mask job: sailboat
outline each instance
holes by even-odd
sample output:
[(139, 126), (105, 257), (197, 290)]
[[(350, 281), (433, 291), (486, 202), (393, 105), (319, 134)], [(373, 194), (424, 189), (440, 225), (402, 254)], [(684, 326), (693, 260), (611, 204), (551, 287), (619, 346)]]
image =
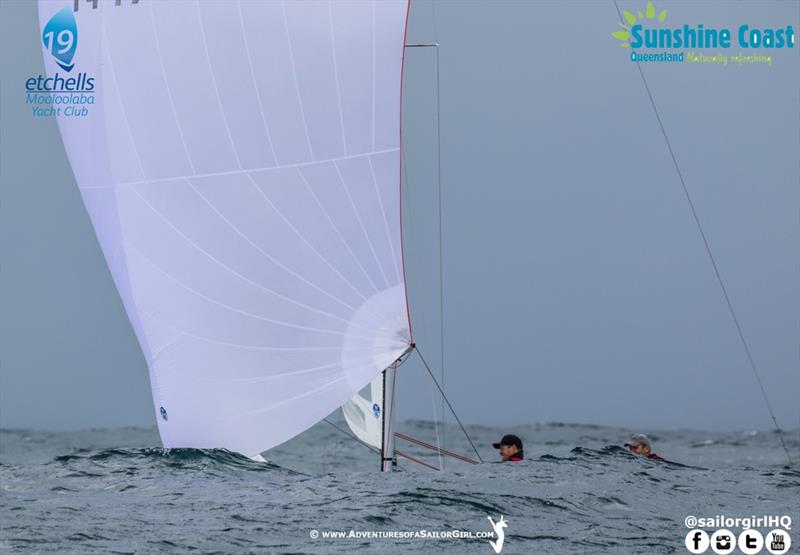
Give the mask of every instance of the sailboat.
[[(58, 116), (58, 125), (74, 176), (112, 276), (148, 366), (157, 425), (164, 447), (225, 448), (255, 458), (312, 426), (340, 407), (356, 437), (380, 450), (381, 471), (395, 464), (393, 418), (397, 365), (413, 348), (404, 266), (401, 227), (401, 87), (409, 1), (248, 1), (207, 0), (186, 2), (38, 0), (41, 27), (52, 34), (42, 37), (46, 73), (66, 78), (80, 74), (93, 78), (92, 103), (85, 117)], [(71, 68), (67, 70), (61, 46), (69, 39)]]

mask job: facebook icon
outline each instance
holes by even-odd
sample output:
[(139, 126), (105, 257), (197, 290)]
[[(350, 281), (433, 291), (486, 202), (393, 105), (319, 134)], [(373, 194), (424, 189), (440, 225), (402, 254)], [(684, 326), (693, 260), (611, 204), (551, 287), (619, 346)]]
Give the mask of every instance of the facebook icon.
[(697, 529), (693, 530), (690, 530), (686, 536), (685, 541), (685, 545), (688, 551), (694, 554), (704, 553), (708, 549), (710, 542), (708, 534), (704, 530)]

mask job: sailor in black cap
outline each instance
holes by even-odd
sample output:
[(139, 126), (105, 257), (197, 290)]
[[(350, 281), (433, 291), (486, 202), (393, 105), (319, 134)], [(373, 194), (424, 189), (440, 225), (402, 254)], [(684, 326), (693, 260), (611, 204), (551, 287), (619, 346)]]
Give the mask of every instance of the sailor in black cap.
[(517, 436), (512, 434), (508, 434), (503, 436), (499, 443), (493, 443), (494, 448), (499, 449), (501, 457), (503, 461), (519, 462), (524, 459), (523, 445), (521, 439)]

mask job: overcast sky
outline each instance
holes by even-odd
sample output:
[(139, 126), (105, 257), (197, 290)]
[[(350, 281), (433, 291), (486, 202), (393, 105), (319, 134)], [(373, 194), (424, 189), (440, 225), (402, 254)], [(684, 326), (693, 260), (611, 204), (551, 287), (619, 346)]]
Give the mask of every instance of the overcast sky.
[[(439, 41), (440, 66), (445, 388), (464, 422), (496, 425), (558, 420), (636, 428), (767, 429), (771, 422), (638, 72), (611, 35), (619, 18), (612, 2), (598, 1), (477, 2), (413, 2), (408, 43)], [(43, 71), (35, 2), (2, 1), (2, 100), (0, 414), (1, 427), (62, 429), (154, 425), (146, 366), (83, 207), (54, 119), (32, 118), (21, 93), (25, 78)], [(643, 69), (687, 185), (780, 424), (791, 429), (800, 425), (800, 47), (773, 52), (773, 65), (644, 64)], [(436, 85), (435, 49), (425, 48), (407, 52), (404, 124), (408, 177), (404, 203), (406, 260), (414, 336), (421, 350), (439, 375), (441, 359), (435, 105)], [(669, 10), (668, 22), (732, 28), (800, 26), (799, 2), (660, 2), (655, 7)], [(399, 418), (433, 418), (432, 383), (414, 358), (400, 369)], [(644, 9), (645, 2), (619, 1), (622, 9)]]

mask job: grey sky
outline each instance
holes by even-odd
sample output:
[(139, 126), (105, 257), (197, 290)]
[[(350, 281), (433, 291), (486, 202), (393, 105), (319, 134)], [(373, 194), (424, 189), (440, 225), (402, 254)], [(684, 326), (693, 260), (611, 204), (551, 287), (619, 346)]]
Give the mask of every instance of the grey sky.
[[(494, 424), (566, 421), (650, 428), (765, 429), (771, 424), (636, 68), (611, 36), (618, 18), (612, 2), (437, 2), (435, 31), (430, 2), (413, 2), (408, 43), (440, 41), (441, 154), (444, 261), (445, 388), (464, 422)], [(2, 316), (0, 334), (0, 426), (60, 429), (153, 424), (146, 366), (110, 277), (73, 178), (54, 119), (32, 118), (21, 94), (23, 79), (43, 70), (34, 2), (2, 1), (2, 13), (2, 201)], [(780, 423), (789, 428), (800, 423), (800, 49), (774, 51), (773, 67), (702, 64), (645, 64), (643, 68), (677, 158)], [(405, 245), (414, 338), (438, 374), (440, 356), (435, 117), (435, 50), (427, 48), (407, 52), (404, 123), (409, 184), (405, 191)], [(799, 2), (660, 2), (655, 7), (669, 10), (669, 22), (733, 28), (800, 26)], [(431, 419), (434, 405), (430, 381), (415, 358), (400, 371), (399, 417)], [(644, 9), (645, 2), (619, 2), (622, 9)]]

